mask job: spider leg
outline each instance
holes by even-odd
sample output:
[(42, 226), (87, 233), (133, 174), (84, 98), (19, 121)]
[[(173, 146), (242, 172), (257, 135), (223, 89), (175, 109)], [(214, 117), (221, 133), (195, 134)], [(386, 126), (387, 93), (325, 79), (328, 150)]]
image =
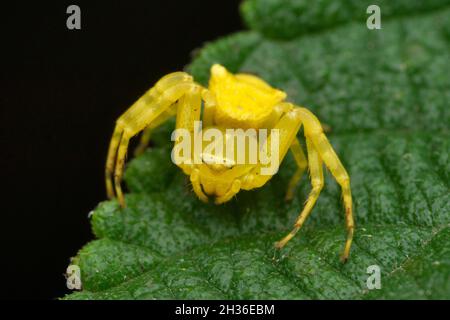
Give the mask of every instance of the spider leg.
[(152, 132), (158, 127), (174, 116), (176, 114), (178, 102), (177, 104), (174, 104), (168, 109), (161, 114), (150, 124), (146, 127), (142, 134), (140, 138), (140, 141), (134, 152), (134, 155), (137, 156), (143, 153), (148, 146), (151, 136)]
[[(115, 129), (110, 143), (105, 170), (105, 176), (107, 193), (110, 198), (114, 197), (114, 189), (121, 207), (125, 206), (123, 195), (120, 184), (129, 141), (132, 137), (141, 131), (150, 124), (161, 114), (165, 111), (179, 99), (190, 89), (199, 87), (192, 81), (192, 77), (183, 72), (176, 72), (165, 76), (161, 79), (137, 101), (117, 120)], [(114, 171), (114, 185), (113, 187), (112, 174)]]
[(323, 132), (322, 128), (318, 119), (308, 110), (304, 108), (297, 108), (303, 123), (306, 139), (311, 141), (325, 164), (329, 169), (331, 173), (341, 187), (344, 205), (347, 231), (347, 237), (345, 247), (341, 259), (344, 263), (348, 258), (353, 238), (354, 228), (354, 223), (352, 209), (352, 199), (350, 185), (350, 179), (345, 169), (328, 140)]
[(138, 156), (142, 154), (148, 146), (150, 141), (151, 135), (154, 129), (153, 127), (148, 127), (142, 132), (138, 146), (135, 148), (134, 152), (134, 156)]
[[(290, 109), (283, 114), (275, 125), (273, 126), (272, 131), (265, 142), (261, 142), (260, 151), (260, 156), (269, 159), (273, 156), (272, 143), (274, 143), (278, 152), (278, 159), (276, 159), (278, 166), (281, 163), (289, 149), (295, 143), (296, 135), (299, 130), (301, 125), (301, 121), (296, 112), (291, 106)], [(248, 190), (261, 187), (269, 180), (270, 180), (277, 170), (271, 174), (264, 173), (263, 169), (266, 169), (262, 163), (260, 158), (260, 162), (248, 174), (244, 183), (243, 189)], [(274, 131), (278, 133), (278, 141), (272, 142), (275, 138), (273, 137)], [(291, 104), (285, 103), (286, 106)]]
[(310, 173), (312, 188), (311, 192), (306, 202), (302, 211), (296, 221), (293, 230), (287, 235), (283, 239), (276, 243), (276, 248), (281, 248), (286, 245), (287, 242), (292, 239), (295, 235), (300, 229), (311, 212), (319, 196), (324, 184), (323, 169), (323, 164), (321, 159), (311, 140), (307, 138), (306, 143), (307, 143), (308, 159)]
[(114, 189), (112, 179), (112, 175), (114, 171), (114, 167), (117, 151), (122, 137), (123, 129), (121, 124), (117, 123), (116, 127), (115, 127), (113, 135), (110, 142), (107, 158), (105, 173), (106, 189), (108, 198), (110, 199), (114, 198), (115, 192), (114, 194)]
[(214, 122), (215, 111), (216, 105), (216, 101), (214, 97), (208, 90), (204, 90), (202, 94), (202, 98), (204, 102), (203, 119), (203, 126), (206, 127), (212, 126)]
[(190, 176), (190, 180), (192, 184), (193, 188), (194, 191), (200, 200), (204, 202), (208, 202), (208, 198), (204, 192), (203, 191), (200, 183), (200, 179), (199, 170), (197, 169), (193, 169)]
[(285, 198), (286, 201), (292, 200), (295, 188), (302, 176), (304, 172), (308, 165), (308, 162), (302, 149), (299, 140), (295, 139), (291, 145), (290, 149), (294, 157), (295, 161), (297, 165), (297, 169), (289, 182)]
[(185, 174), (190, 175), (194, 167), (194, 165), (199, 159), (201, 150), (196, 150), (194, 139), (200, 129), (196, 127), (196, 122), (200, 120), (202, 92), (207, 90), (197, 86), (187, 92), (180, 100), (177, 108), (176, 127), (174, 145), (174, 150), (181, 142), (181, 137), (178, 133), (178, 129), (182, 129), (186, 130), (190, 138), (190, 158), (188, 159), (188, 163), (181, 161), (175, 159), (175, 164), (182, 169)]
[(121, 181), (127, 152), (128, 148), (129, 141), (132, 136), (132, 132), (126, 129), (123, 132), (121, 140), (119, 146), (115, 165), (114, 178), (114, 183), (116, 195), (119, 202), (122, 207), (125, 206), (123, 193), (121, 187)]
[(224, 203), (228, 201), (235, 195), (240, 191), (241, 187), (241, 181), (237, 179), (235, 180), (234, 180), (231, 186), (228, 191), (224, 194), (217, 197), (216, 196), (215, 203), (216, 204), (220, 204)]

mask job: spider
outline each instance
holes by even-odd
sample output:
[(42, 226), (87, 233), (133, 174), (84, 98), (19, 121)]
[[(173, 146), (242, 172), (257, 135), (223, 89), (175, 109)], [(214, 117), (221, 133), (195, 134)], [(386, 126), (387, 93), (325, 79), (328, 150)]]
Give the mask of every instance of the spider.
[[(299, 181), (305, 169), (309, 168), (312, 189), (290, 233), (274, 244), (276, 248), (282, 248), (300, 229), (311, 212), (324, 185), (323, 164), (328, 168), (342, 189), (347, 231), (347, 238), (341, 258), (343, 262), (347, 261), (353, 237), (354, 228), (350, 182), (349, 176), (325, 135), (320, 122), (314, 114), (307, 109), (285, 101), (287, 94), (272, 87), (263, 80), (254, 75), (242, 73), (233, 74), (220, 64), (213, 64), (210, 71), (209, 87), (205, 88), (194, 81), (192, 76), (184, 72), (174, 72), (163, 77), (122, 115), (118, 118), (108, 151), (106, 166), (106, 184), (107, 194), (110, 199), (116, 196), (121, 207), (125, 206), (121, 183), (129, 141), (135, 135), (143, 131), (137, 153), (143, 152), (148, 143), (152, 131), (170, 118), (176, 116), (176, 129), (187, 129), (191, 135), (197, 134), (193, 123), (202, 119), (203, 128), (217, 128), (222, 131), (226, 128), (279, 129), (279, 164), (283, 160), (288, 150), (292, 152), (297, 168), (287, 187), (286, 200), (292, 199), (295, 186)], [(211, 159), (202, 154), (200, 163), (176, 163), (189, 176), (195, 193), (201, 201), (208, 202), (208, 196), (215, 196), (215, 203), (219, 204), (229, 201), (241, 190), (249, 190), (261, 187), (271, 179), (272, 175), (261, 174), (262, 163), (237, 165), (230, 159), (212, 163)], [(299, 129), (303, 125), (308, 159), (305, 155), (297, 137)], [(174, 147), (181, 142), (176, 137)]]

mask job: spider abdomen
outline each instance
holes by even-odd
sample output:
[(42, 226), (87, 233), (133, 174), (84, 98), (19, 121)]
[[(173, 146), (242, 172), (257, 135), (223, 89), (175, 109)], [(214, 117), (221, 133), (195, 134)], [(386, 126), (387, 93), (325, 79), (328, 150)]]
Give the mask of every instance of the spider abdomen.
[(252, 75), (246, 74), (233, 74), (229, 72), (223, 67), (219, 65), (214, 65), (211, 70), (211, 77), (209, 85), (210, 92), (215, 96), (216, 104), (215, 116), (214, 120), (217, 125), (234, 128), (258, 128), (262, 126), (271, 114), (275, 105), (285, 99), (286, 95), (284, 92), (273, 88), (262, 80)]

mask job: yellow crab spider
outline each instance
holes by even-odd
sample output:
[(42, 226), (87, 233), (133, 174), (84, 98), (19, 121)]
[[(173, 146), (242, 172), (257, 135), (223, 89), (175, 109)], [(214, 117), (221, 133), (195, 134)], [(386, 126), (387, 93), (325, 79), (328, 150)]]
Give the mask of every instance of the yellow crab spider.
[[(211, 68), (211, 75), (208, 88), (204, 88), (193, 80), (192, 76), (184, 72), (174, 72), (163, 77), (122, 115), (118, 118), (108, 151), (106, 166), (106, 188), (109, 199), (116, 196), (121, 206), (126, 206), (121, 186), (121, 182), (129, 140), (139, 132), (144, 131), (138, 151), (142, 151), (148, 143), (152, 130), (170, 118), (176, 115), (176, 129), (187, 129), (191, 137), (196, 134), (195, 122), (202, 118), (203, 131), (207, 128), (217, 128), (223, 132), (226, 128), (259, 129), (278, 129), (279, 135), (278, 150), (279, 164), (290, 149), (298, 166), (287, 187), (286, 200), (293, 198), (293, 192), (305, 169), (309, 168), (312, 190), (290, 233), (276, 243), (276, 248), (282, 248), (299, 230), (312, 210), (324, 185), (323, 164), (327, 167), (341, 187), (345, 212), (347, 231), (347, 238), (341, 260), (345, 262), (348, 258), (353, 237), (354, 227), (352, 211), (352, 201), (349, 176), (325, 135), (320, 122), (315, 115), (307, 109), (285, 101), (286, 93), (274, 88), (258, 77), (248, 74), (231, 74), (222, 65), (214, 64)], [(273, 175), (262, 175), (262, 163), (237, 165), (232, 159), (222, 158), (222, 162), (212, 161), (203, 152), (200, 163), (192, 161), (177, 164), (190, 179), (195, 193), (203, 201), (208, 201), (208, 196), (213, 196), (217, 204), (227, 202), (241, 190), (249, 190), (263, 186)], [(304, 154), (297, 137), (297, 133), (303, 124), (308, 159)], [(174, 147), (181, 143), (181, 139), (175, 138)], [(266, 142), (272, 138), (269, 134)]]

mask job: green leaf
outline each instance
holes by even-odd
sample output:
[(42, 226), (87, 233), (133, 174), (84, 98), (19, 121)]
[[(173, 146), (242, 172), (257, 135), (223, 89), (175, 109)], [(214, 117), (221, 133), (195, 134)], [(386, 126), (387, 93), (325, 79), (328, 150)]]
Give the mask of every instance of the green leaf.
[[(345, 240), (345, 229), (339, 187), (327, 173), (325, 188), (311, 216), (299, 234), (280, 252), (273, 250), (273, 243), (289, 231), (310, 190), (307, 177), (303, 177), (294, 200), (289, 203), (283, 201), (287, 183), (295, 168), (290, 154), (283, 163), (279, 174), (260, 190), (239, 193), (236, 199), (222, 206), (201, 203), (195, 196), (187, 179), (170, 161), (170, 133), (173, 123), (161, 128), (155, 138), (155, 146), (129, 163), (125, 178), (129, 189), (126, 199), (128, 207), (121, 211), (116, 201), (104, 201), (96, 208), (90, 220), (97, 239), (82, 248), (72, 263), (80, 266), (83, 290), (65, 297), (69, 299), (154, 299), (174, 298), (199, 299), (397, 299), (450, 299), (450, 211), (449, 192), (450, 110), (448, 103), (450, 96), (450, 6), (449, 1), (378, 1), (382, 16), (382, 30), (368, 30), (365, 23), (368, 1), (247, 0), (241, 7), (244, 18), (252, 30), (238, 33), (206, 45), (187, 69), (200, 82), (206, 85), (212, 63), (221, 63), (234, 72), (241, 71), (254, 73), (287, 92), (291, 101), (308, 107), (332, 129), (328, 136), (350, 174), (355, 206), (356, 233), (350, 260), (342, 265), (338, 258)], [(381, 270), (381, 289), (369, 290), (366, 283), (368, 277), (367, 268), (377, 264)]]

